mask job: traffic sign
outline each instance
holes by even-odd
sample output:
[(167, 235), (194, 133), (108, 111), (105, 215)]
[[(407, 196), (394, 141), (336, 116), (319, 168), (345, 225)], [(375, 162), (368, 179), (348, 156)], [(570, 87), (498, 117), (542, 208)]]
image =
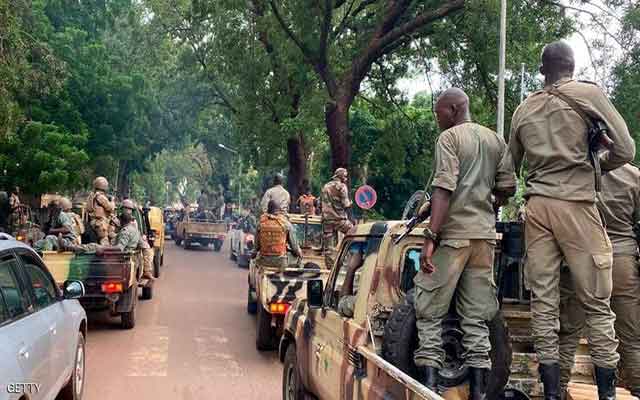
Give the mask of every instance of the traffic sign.
[(377, 194), (375, 190), (371, 186), (367, 185), (363, 185), (356, 190), (355, 196), (355, 200), (357, 205), (361, 208), (367, 210), (372, 208), (376, 204), (377, 198)]

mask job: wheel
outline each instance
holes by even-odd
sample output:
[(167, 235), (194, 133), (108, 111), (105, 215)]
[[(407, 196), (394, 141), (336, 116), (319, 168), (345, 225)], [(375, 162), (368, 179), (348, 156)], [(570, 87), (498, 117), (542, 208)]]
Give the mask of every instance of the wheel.
[[(385, 333), (382, 347), (383, 357), (388, 361), (414, 378), (418, 377), (417, 370), (413, 356), (418, 344), (415, 310), (412, 304), (406, 303), (395, 306), (385, 327)], [(493, 400), (499, 398), (508, 382), (512, 359), (512, 349), (509, 339), (508, 331), (502, 313), (498, 312), (492, 321), (487, 322), (490, 331), (492, 371), (489, 375), (487, 390), (487, 400)], [(443, 344), (446, 355), (444, 366), (439, 372), (439, 380), (442, 385), (448, 387), (460, 385), (468, 379), (468, 372), (463, 362), (461, 341), (462, 337), (462, 332), (459, 327), (459, 321), (454, 318), (447, 318), (443, 323)]]
[(191, 249), (191, 244), (189, 240), (185, 239), (184, 239), (183, 243), (183, 247), (186, 251), (187, 250)]
[(283, 392), (282, 396), (283, 400), (305, 400), (305, 392), (300, 374), (298, 369), (297, 360), (296, 347), (293, 343), (288, 346), (284, 361), (283, 372)]
[(230, 251), (229, 256), (230, 260), (235, 261), (236, 261), (237, 257), (235, 253), (234, 252), (233, 246), (233, 242), (234, 241), (230, 240)]
[(131, 329), (135, 327), (136, 322), (136, 318), (137, 294), (137, 287), (133, 286), (130, 290), (132, 290), (134, 295), (133, 298), (133, 303), (131, 311), (121, 313), (121, 329)]
[(163, 252), (160, 258), (160, 265), (163, 266), (164, 266), (164, 254)]
[(72, 374), (68, 382), (61, 390), (58, 398), (61, 400), (79, 400), (83, 397), (85, 377), (85, 339), (83, 333), (78, 331), (78, 340), (76, 348), (76, 352), (74, 362), (74, 366), (72, 370)]
[(176, 236), (175, 239), (175, 244), (178, 246), (180, 246), (182, 242), (182, 240)]
[(157, 249), (155, 249), (154, 254), (154, 262), (153, 260), (154, 266), (154, 276), (155, 278), (159, 278), (161, 274), (161, 260), (160, 251)]
[(151, 300), (153, 297), (153, 286), (146, 286), (142, 288), (142, 297), (140, 297), (144, 300)]
[(215, 252), (220, 252), (221, 248), (222, 248), (223, 242), (220, 240), (216, 240), (214, 241), (213, 242), (213, 248)]
[(274, 334), (273, 330), (271, 326), (271, 315), (260, 305), (258, 305), (257, 315), (256, 332), (256, 346), (257, 350), (262, 351), (272, 350), (274, 347)]
[(249, 286), (248, 290), (247, 305), (247, 310), (248, 314), (255, 315), (257, 311), (257, 302), (253, 301), (252, 302), (251, 289)]

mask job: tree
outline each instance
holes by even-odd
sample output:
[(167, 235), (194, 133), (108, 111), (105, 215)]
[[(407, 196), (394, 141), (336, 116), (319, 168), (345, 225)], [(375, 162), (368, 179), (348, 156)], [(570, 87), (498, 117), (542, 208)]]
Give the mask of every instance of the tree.
[(388, 1), (366, 0), (355, 1), (341, 0), (330, 0), (307, 2), (269, 0), (273, 15), (282, 29), (302, 53), (306, 62), (311, 65), (324, 84), (329, 97), (325, 107), (325, 121), (332, 154), (332, 169), (350, 166), (351, 152), (351, 134), (348, 129), (349, 110), (360, 90), (362, 82), (366, 78), (374, 64), (384, 57), (410, 45), (413, 40), (430, 35), (435, 24), (463, 9), (465, 0), (453, 0), (441, 2), (429, 1), (392, 0)]

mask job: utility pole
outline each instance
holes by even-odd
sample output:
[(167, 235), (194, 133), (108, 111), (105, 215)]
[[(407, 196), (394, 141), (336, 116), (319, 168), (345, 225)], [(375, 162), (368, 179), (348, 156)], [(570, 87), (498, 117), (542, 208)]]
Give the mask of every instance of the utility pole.
[(500, 34), (499, 70), (498, 75), (498, 98), (497, 121), (497, 133), (504, 138), (504, 118), (505, 96), (505, 69), (506, 47), (506, 34), (507, 12), (507, 0), (501, 0)]
[(522, 103), (524, 99), (525, 93), (524, 81), (525, 77), (525, 63), (522, 63), (521, 66), (521, 72), (520, 91), (520, 103)]

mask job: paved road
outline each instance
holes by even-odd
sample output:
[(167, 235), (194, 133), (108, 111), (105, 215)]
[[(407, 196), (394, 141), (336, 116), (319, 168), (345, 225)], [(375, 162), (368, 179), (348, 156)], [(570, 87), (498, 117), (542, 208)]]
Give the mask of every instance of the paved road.
[(131, 331), (120, 330), (117, 324), (119, 320), (98, 314), (89, 314), (86, 400), (175, 400), (220, 399), (243, 400), (248, 399), (273, 400), (281, 398), (282, 367), (275, 353), (258, 353), (255, 348), (255, 318), (246, 313), (246, 292), (247, 270), (239, 268), (228, 259), (227, 247), (220, 253), (199, 249), (186, 251), (168, 242), (165, 257), (166, 267), (156, 285), (153, 300), (139, 302), (137, 326)]

